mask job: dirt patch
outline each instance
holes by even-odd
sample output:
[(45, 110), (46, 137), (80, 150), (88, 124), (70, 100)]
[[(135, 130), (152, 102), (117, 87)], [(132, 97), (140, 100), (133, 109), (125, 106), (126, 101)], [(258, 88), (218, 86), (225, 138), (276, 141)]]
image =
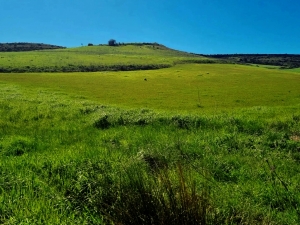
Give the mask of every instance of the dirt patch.
[(294, 141), (298, 141), (299, 143), (300, 139), (300, 136), (298, 135), (292, 135), (290, 139)]

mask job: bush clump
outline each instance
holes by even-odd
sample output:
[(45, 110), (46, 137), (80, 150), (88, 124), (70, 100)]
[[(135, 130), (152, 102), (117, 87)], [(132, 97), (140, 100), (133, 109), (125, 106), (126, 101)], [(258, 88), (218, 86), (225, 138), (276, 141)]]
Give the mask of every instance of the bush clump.
[(99, 129), (108, 129), (111, 125), (111, 124), (108, 119), (108, 115), (104, 115), (98, 119), (94, 122), (94, 127), (95, 127)]

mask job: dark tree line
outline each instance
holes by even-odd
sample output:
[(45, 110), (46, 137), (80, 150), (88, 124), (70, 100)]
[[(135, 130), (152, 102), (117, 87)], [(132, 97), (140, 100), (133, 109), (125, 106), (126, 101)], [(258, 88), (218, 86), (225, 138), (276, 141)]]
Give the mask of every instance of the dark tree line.
[(0, 52), (11, 52), (28, 51), (39, 50), (56, 49), (62, 49), (66, 47), (46, 44), (40, 43), (29, 43), (21, 42), (19, 43), (0, 43)]
[(300, 67), (300, 55), (298, 54), (218, 54), (214, 55), (203, 55), (205, 56), (224, 60), (235, 63), (250, 64), (257, 64), (270, 65), (279, 66), (283, 68), (296, 68)]

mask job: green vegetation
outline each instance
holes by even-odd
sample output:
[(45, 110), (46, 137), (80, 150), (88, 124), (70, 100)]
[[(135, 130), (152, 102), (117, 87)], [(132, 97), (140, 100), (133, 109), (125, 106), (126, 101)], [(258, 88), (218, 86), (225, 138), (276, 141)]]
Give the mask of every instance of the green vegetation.
[(111, 222), (126, 224), (163, 224), (201, 224), (298, 224), (300, 196), (299, 189), (299, 175), (300, 123), (299, 105), (288, 107), (254, 107), (229, 113), (190, 115), (159, 114), (147, 109), (137, 110), (125, 110), (94, 103), (84, 98), (49, 89), (33, 89), (1, 82), (0, 119), (0, 174), (0, 222), (6, 224), (98, 224)]
[(117, 62), (123, 65), (173, 65), (159, 70), (136, 71), (111, 71), (87, 73), (0, 73), (0, 224), (224, 224), (300, 224), (300, 103), (300, 74), (297, 69), (285, 70), (260, 66), (250, 66), (230, 64), (198, 64), (205, 58), (171, 50), (159, 45), (120, 45), (115, 46), (91, 46), (74, 49), (12, 53), (0, 53), (0, 57), (13, 57), (17, 63), (9, 66), (12, 70), (27, 65), (29, 57), (35, 57), (34, 68), (49, 68), (58, 61), (56, 55), (64, 59), (56, 68), (64, 68), (64, 63), (70, 62), (77, 67), (95, 62), (101, 50), (102, 65), (114, 70)]
[(39, 50), (54, 49), (62, 49), (65, 47), (59, 46), (46, 44), (40, 43), (28, 43), (22, 42), (20, 43), (0, 43), (0, 52), (11, 52), (30, 51)]
[(228, 64), (182, 64), (169, 68), (159, 70), (118, 72), (80, 73), (59, 73), (1, 74), (1, 80), (4, 81), (25, 85), (31, 88), (38, 88), (43, 87), (58, 90), (63, 89), (78, 95), (82, 95), (88, 98), (105, 104), (132, 108), (146, 108), (164, 111), (201, 113), (206, 112), (230, 111), (236, 108), (244, 108), (260, 106), (277, 106), (277, 107), (294, 105), (300, 103), (300, 77), (298, 73), (292, 73), (287, 70), (279, 70)]
[(299, 73), (300, 72), (300, 68), (294, 68), (296, 69), (291, 69), (288, 71), (293, 72), (298, 72)]
[(136, 45), (105, 46), (89, 46), (77, 48), (23, 52), (0, 52), (0, 72), (84, 72), (107, 71), (117, 71), (140, 70), (159, 69), (173, 66), (175, 64), (190, 62), (203, 63), (213, 63), (217, 60), (190, 54), (170, 49), (158, 44), (148, 45)]
[(229, 62), (233, 62), (243, 64), (255, 64), (270, 65), (277, 66), (283, 69), (287, 69), (298, 68), (300, 67), (300, 55), (298, 54), (219, 54), (215, 55), (207, 55), (207, 57), (212, 57), (212, 58), (225, 60)]

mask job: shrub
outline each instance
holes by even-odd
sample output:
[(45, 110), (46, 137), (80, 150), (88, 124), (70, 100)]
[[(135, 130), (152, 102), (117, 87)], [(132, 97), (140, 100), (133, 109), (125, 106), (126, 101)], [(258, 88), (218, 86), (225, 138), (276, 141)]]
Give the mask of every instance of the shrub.
[(108, 42), (108, 45), (111, 46), (116, 46), (117, 44), (116, 40), (112, 39), (111, 38)]
[(108, 121), (108, 117), (109, 116), (105, 115), (101, 117), (94, 122), (94, 126), (99, 129), (106, 129), (110, 127), (111, 125), (112, 124)]

